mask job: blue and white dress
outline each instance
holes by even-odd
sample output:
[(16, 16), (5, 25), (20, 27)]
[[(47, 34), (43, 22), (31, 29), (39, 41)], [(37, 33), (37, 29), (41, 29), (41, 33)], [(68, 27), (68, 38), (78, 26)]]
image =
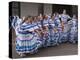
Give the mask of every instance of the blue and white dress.
[(78, 24), (77, 19), (73, 19), (73, 17), (71, 21), (71, 26), (69, 36), (69, 41), (73, 43), (76, 43), (74, 42), (78, 41), (78, 26), (77, 22)]
[(62, 35), (62, 39), (61, 37), (62, 42), (64, 42), (68, 41), (68, 37), (69, 31), (68, 24), (67, 20), (71, 17), (70, 16), (66, 14), (67, 15), (62, 14), (61, 17), (60, 17), (64, 25), (64, 29)]
[(19, 26), (22, 24), (22, 19), (21, 19), (17, 16), (13, 16), (12, 23), (13, 24), (11, 24), (14, 30)]
[[(34, 23), (36, 24), (38, 28), (37, 29), (38, 32), (41, 32), (43, 21), (41, 22), (42, 21), (38, 21)], [(43, 47), (44, 43), (43, 36), (42, 35), (38, 35), (39, 39), (37, 40), (40, 41), (40, 47)]]
[(54, 21), (56, 29), (58, 30), (57, 35), (58, 35), (57, 38), (59, 43), (63, 42), (61, 41), (62, 37), (62, 28), (61, 23), (59, 17), (55, 17)]
[[(34, 30), (38, 30), (42, 27), (41, 26), (40, 22), (33, 22), (32, 25), (33, 23), (34, 27), (33, 26)], [(36, 33), (38, 37), (37, 42), (39, 46), (38, 47), (38, 48), (42, 47), (42, 42), (41, 38), (38, 34), (38, 33), (35, 32), (35, 35)]]
[[(51, 46), (50, 43), (50, 37), (49, 28), (44, 35), (43, 37), (44, 45), (43, 44), (44, 47)], [(43, 26), (48, 28), (49, 24), (49, 19), (45, 20), (44, 18), (43, 22)]]
[(24, 23), (17, 29), (18, 33), (18, 34), (16, 38), (16, 49), (17, 53), (35, 53), (37, 50), (39, 45), (40, 45), (37, 39), (38, 39), (38, 35), (34, 32), (32, 31), (34, 31), (34, 27), (36, 27), (32, 24), (26, 23)]
[(50, 45), (52, 46), (58, 44), (58, 37), (59, 39), (58, 31), (55, 32), (54, 30), (56, 27), (54, 21), (55, 20), (50, 19), (49, 22), (49, 27), (50, 39)]

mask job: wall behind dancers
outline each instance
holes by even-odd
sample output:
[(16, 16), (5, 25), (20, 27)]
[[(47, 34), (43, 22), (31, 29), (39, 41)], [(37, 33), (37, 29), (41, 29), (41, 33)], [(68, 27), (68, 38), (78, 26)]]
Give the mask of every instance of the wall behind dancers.
[[(62, 4), (64, 5), (59, 4), (61, 5), (57, 4), (50, 4), (36, 3), (31, 3), (27, 2), (29, 3), (23, 2), (19, 2), (15, 3), (14, 1), (14, 4), (12, 6), (12, 15), (18, 15), (20, 17), (26, 16), (24, 17), (31, 16), (38, 16), (41, 12), (44, 16), (46, 14), (50, 15), (54, 13), (54, 12), (58, 12), (60, 15), (62, 13), (63, 9), (66, 9), (67, 13), (68, 14), (72, 17), (73, 14), (76, 14), (77, 17), (78, 13), (77, 15), (78, 11), (77, 7), (78, 9), (77, 5), (66, 5)], [(11, 15), (10, 14), (10, 16), (11, 16)]]
[[(37, 4), (31, 3), (24, 3), (26, 4), (22, 3), (20, 4), (21, 6), (21, 17), (31, 15), (32, 16), (36, 16), (40, 14), (40, 13), (44, 14), (48, 14), (49, 15), (55, 13), (53, 12), (58, 12), (60, 15), (63, 11), (63, 9), (66, 9), (67, 10), (67, 14), (68, 14), (72, 17), (73, 14), (76, 14), (77, 16), (78, 11), (77, 13), (78, 9), (77, 11), (77, 6), (75, 5), (64, 5), (50, 4), (40, 4), (42, 3), (39, 4), (35, 3)], [(42, 6), (42, 7), (41, 8), (41, 6)], [(39, 12), (40, 11), (42, 12)]]

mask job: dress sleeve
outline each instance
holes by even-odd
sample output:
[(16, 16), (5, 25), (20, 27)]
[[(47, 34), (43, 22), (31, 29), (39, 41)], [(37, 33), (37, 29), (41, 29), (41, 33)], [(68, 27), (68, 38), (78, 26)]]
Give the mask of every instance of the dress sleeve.
[(18, 17), (15, 17), (15, 15), (12, 21), (12, 26), (14, 29), (18, 26), (21, 25), (22, 21), (23, 20)]

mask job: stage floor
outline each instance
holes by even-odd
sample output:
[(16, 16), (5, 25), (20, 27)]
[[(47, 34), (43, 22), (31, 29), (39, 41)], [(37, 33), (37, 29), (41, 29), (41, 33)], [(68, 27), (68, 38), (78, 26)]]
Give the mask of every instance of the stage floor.
[[(71, 55), (77, 55), (78, 53), (78, 44), (73, 44), (66, 42), (68, 43), (63, 43), (58, 46), (56, 46), (44, 48), (39, 49), (39, 50), (36, 54), (30, 55), (26, 55), (26, 59), (27, 58), (30, 57), (28, 58), (35, 57), (45, 57), (54, 56), (58, 56)], [(13, 54), (12, 57), (15, 58), (20, 58), (20, 56), (16, 53), (15, 48), (15, 43), (14, 45), (15, 40), (15, 36), (13, 32), (13, 36), (12, 40), (13, 40), (12, 53)]]
[[(39, 49), (39, 50), (36, 54), (30, 55), (26, 55), (27, 59), (29, 56), (30, 58), (33, 57), (43, 57), (54, 56), (58, 56), (71, 55), (77, 55), (78, 53), (78, 49), (77, 44), (64, 43), (62, 44), (58, 45), (60, 46), (56, 46), (44, 48)], [(12, 54), (13, 58), (20, 58), (20, 57), (16, 52), (14, 48), (15, 48), (14, 44), (12, 48), (13, 48), (13, 53), (12, 51), (13, 55)]]

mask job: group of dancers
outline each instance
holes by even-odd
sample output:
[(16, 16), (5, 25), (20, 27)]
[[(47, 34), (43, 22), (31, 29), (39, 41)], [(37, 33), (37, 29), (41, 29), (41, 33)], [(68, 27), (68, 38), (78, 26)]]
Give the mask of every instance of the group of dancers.
[(17, 16), (13, 16), (12, 18), (10, 17), (11, 22), (12, 20), (11, 25), (11, 27), (15, 30), (16, 36), (16, 52), (21, 56), (23, 56), (29, 53), (29, 54), (33, 54), (37, 52), (39, 48), (44, 47), (58, 45), (62, 43), (67, 42), (76, 43), (77, 40), (78, 42), (78, 20), (75, 14), (73, 14), (73, 17), (71, 17), (67, 14), (65, 9), (64, 9), (62, 14), (60, 14), (56, 12), (52, 15), (46, 15), (48, 14), (44, 15), (40, 14), (39, 16), (31, 16), (20, 18)]

